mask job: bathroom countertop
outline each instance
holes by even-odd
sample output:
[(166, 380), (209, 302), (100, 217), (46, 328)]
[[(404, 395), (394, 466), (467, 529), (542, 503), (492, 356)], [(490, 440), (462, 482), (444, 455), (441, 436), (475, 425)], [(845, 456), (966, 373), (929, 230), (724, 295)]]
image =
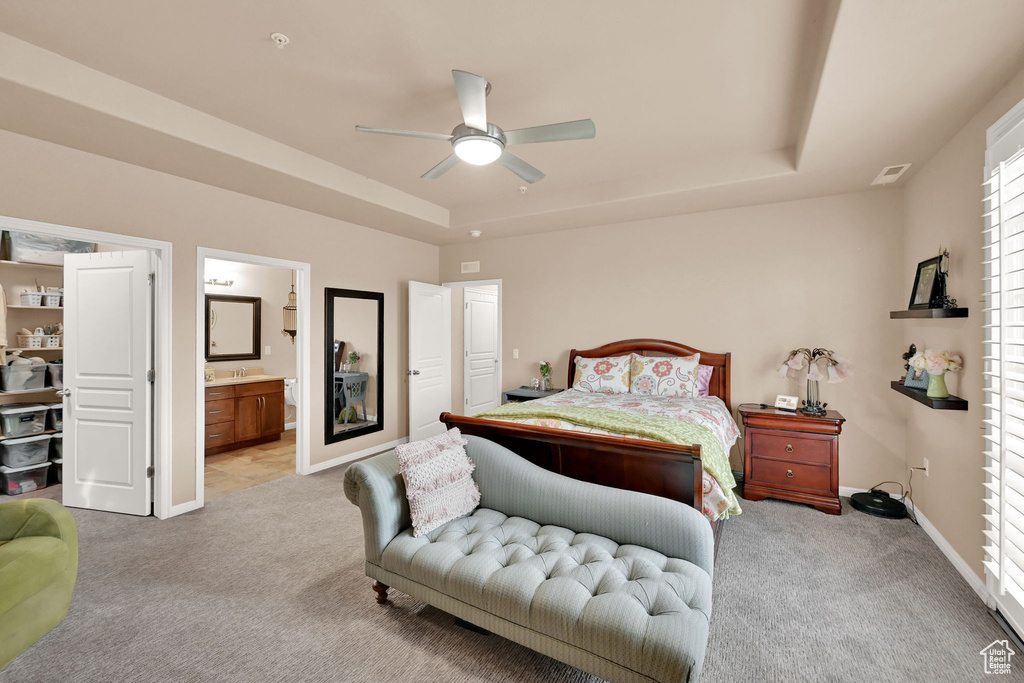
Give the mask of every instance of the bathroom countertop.
[(271, 381), (282, 380), (287, 379), (282, 376), (278, 376), (262, 374), (250, 375), (239, 377), (228, 377), (218, 378), (212, 381), (204, 383), (206, 387), (214, 387)]

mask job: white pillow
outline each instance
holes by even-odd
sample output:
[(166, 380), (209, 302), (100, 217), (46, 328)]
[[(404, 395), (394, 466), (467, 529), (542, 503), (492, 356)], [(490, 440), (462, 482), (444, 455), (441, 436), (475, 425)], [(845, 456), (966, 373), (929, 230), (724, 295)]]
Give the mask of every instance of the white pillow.
[(572, 389), (579, 391), (612, 394), (629, 392), (630, 382), (630, 364), (631, 356), (587, 358), (577, 356), (574, 382)]
[(466, 442), (456, 427), (446, 432), (424, 440), (397, 446), (395, 450), (405, 485), (415, 536), (422, 536), (450, 521), (474, 510), (480, 502), (480, 491), (471, 476), (475, 466), (466, 453), (464, 446)]
[(699, 396), (699, 365), (700, 353), (682, 357), (671, 356), (665, 357), (632, 355), (630, 394), (693, 397)]

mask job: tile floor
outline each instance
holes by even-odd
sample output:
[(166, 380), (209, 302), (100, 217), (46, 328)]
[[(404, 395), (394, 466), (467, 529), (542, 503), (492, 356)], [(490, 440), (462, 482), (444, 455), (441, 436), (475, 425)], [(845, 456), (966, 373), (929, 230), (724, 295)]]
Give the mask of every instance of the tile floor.
[(220, 496), (288, 476), (296, 472), (295, 461), (295, 430), (289, 430), (283, 433), (281, 440), (206, 457), (205, 462), (205, 497), (207, 501)]

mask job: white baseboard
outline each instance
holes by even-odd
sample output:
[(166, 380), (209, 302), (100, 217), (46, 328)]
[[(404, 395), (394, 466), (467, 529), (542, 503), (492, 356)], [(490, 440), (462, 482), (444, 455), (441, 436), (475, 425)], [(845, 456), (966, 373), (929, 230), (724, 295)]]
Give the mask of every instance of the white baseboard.
[(171, 506), (168, 515), (162, 519), (165, 519), (172, 517), (198, 509), (201, 506), (197, 500), (193, 500), (185, 503)]
[(305, 471), (299, 473), (306, 475), (321, 471), (392, 449), (398, 445), (403, 444), (408, 442), (408, 437), (402, 437), (402, 438), (383, 444), (375, 446), (319, 463), (312, 465)]
[[(908, 500), (908, 505), (914, 514), (920, 526), (942, 552), (948, 560), (986, 605), (990, 604), (991, 599), (984, 580), (978, 576), (931, 522)], [(848, 497), (853, 494), (867, 491), (865, 489), (839, 486), (839, 496)]]
[(286, 422), (285, 425), (285, 431), (296, 429), (298, 423), (294, 422)]

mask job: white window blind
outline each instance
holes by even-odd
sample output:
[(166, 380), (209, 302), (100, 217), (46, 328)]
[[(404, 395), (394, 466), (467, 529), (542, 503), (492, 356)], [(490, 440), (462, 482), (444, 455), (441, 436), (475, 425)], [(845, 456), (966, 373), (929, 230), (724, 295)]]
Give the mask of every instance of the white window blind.
[(998, 608), (1018, 633), (1024, 633), (1024, 151), (1019, 151), (1003, 161), (990, 160), (988, 177), (984, 184), (983, 262), (984, 324), (983, 369), (985, 462), (984, 497), (984, 565), (989, 578), (988, 584)]

